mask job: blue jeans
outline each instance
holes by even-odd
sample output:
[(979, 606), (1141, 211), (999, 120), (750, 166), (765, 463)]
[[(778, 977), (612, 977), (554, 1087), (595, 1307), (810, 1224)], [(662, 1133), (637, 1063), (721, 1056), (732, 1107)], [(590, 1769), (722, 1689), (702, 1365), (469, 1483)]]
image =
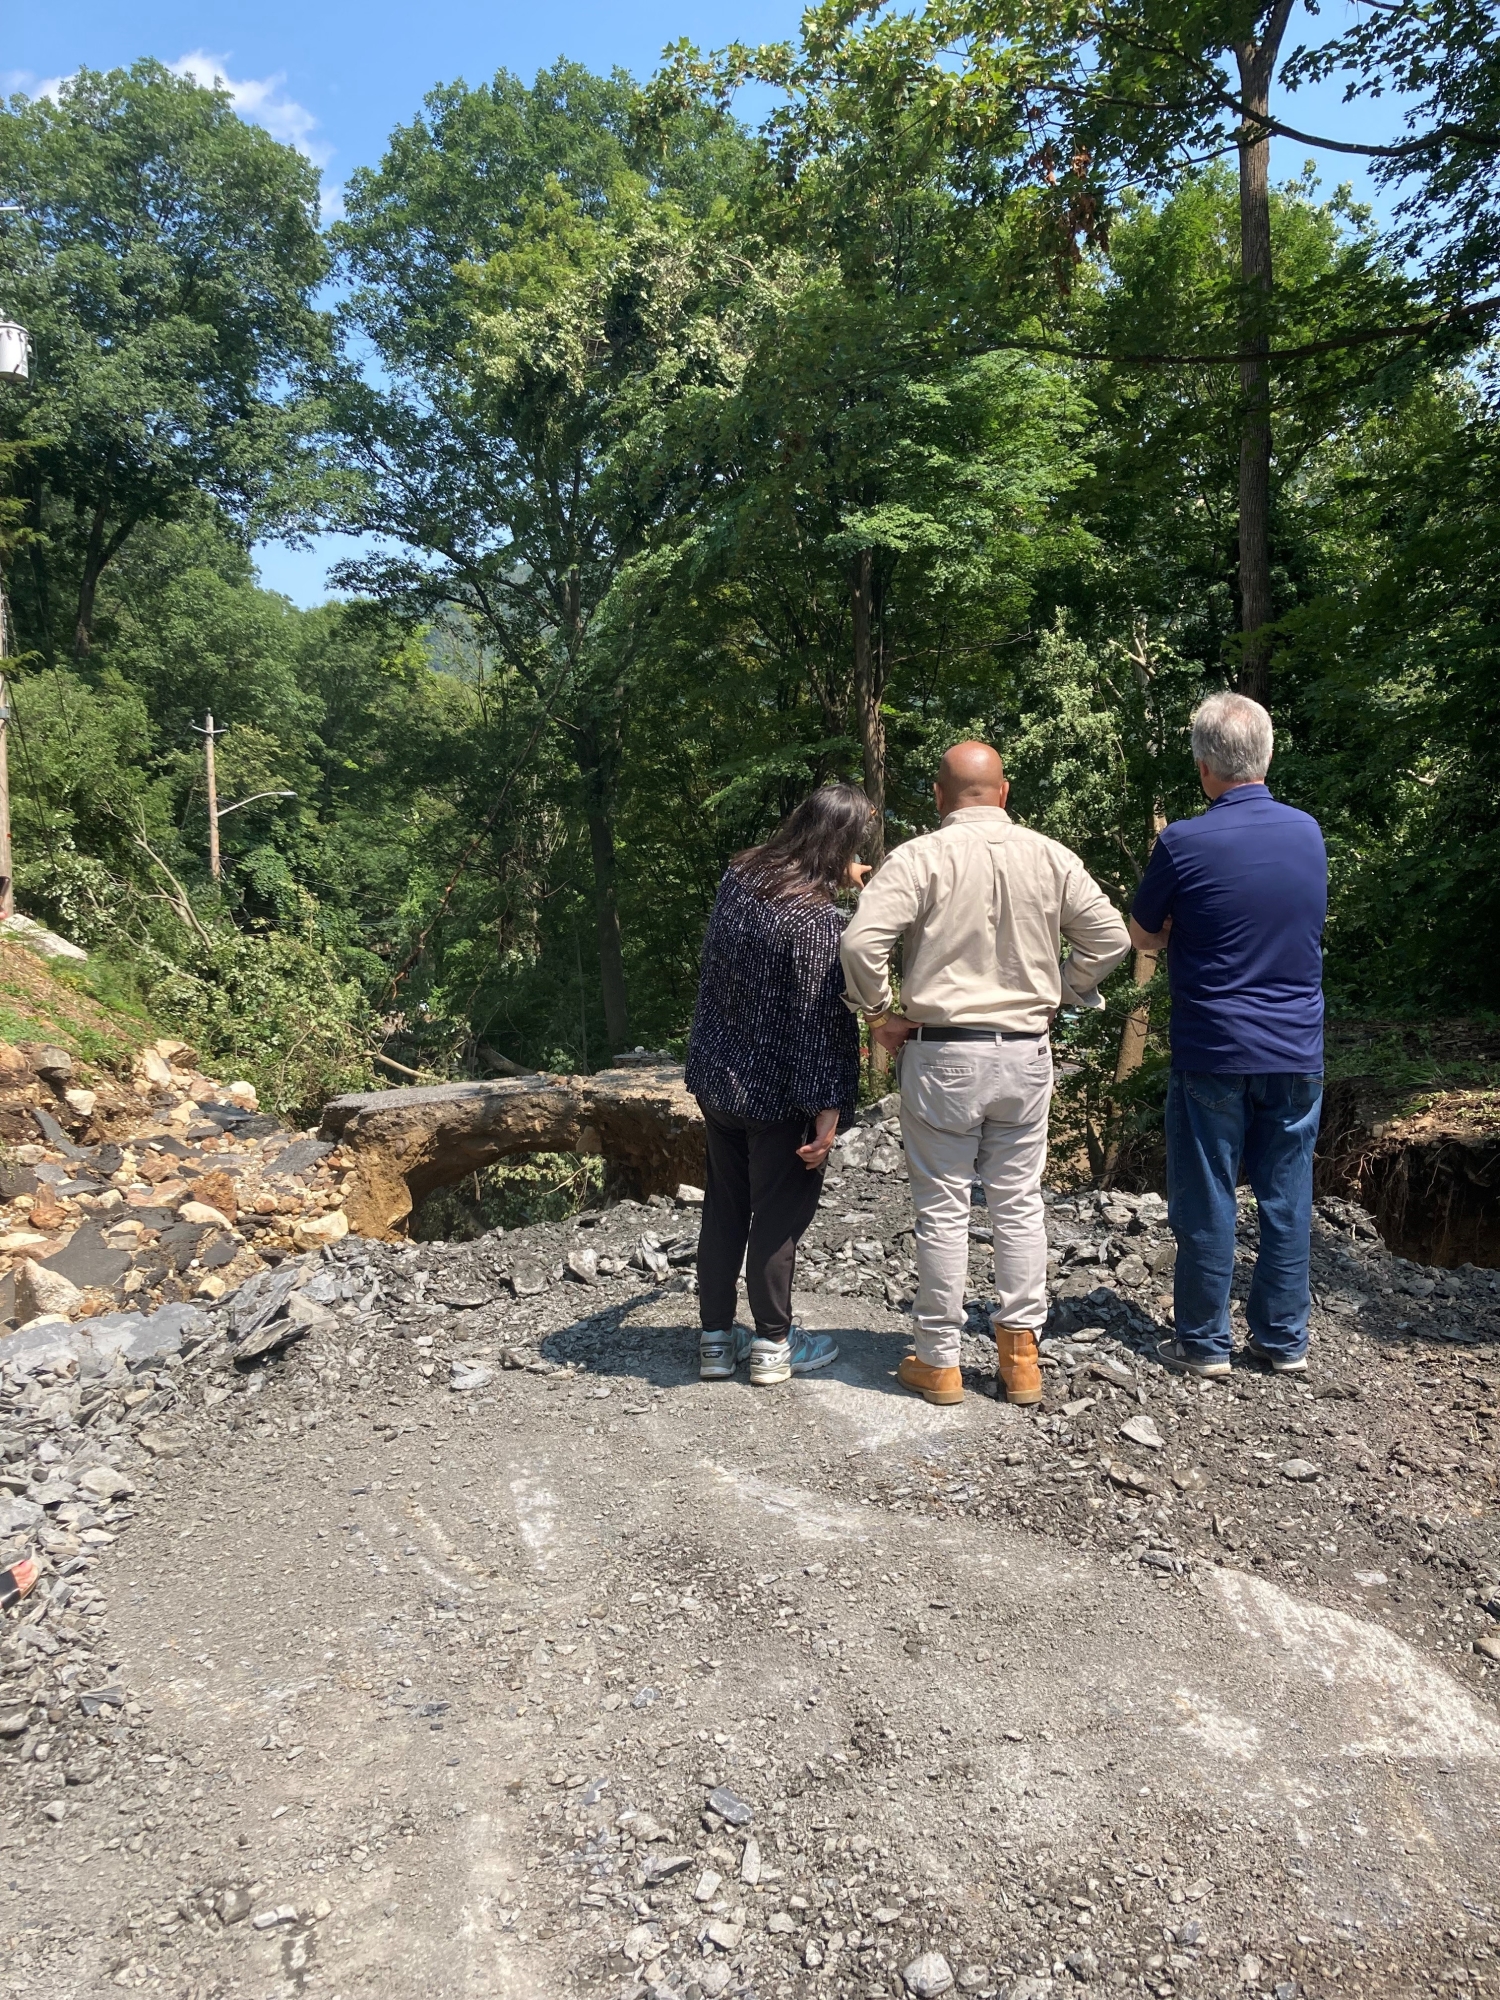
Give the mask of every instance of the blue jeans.
[(1173, 1069), (1170, 1077), (1166, 1116), (1169, 1220), (1179, 1248), (1173, 1280), (1177, 1340), (1199, 1359), (1228, 1358), (1231, 1350), (1229, 1307), (1236, 1238), (1236, 1185), (1242, 1163), (1258, 1204), (1260, 1242), (1246, 1309), (1251, 1340), (1267, 1353), (1293, 1360), (1306, 1352), (1310, 1298), (1309, 1269), (1314, 1145), (1319, 1125), (1322, 1090), (1321, 1074), (1213, 1074)]

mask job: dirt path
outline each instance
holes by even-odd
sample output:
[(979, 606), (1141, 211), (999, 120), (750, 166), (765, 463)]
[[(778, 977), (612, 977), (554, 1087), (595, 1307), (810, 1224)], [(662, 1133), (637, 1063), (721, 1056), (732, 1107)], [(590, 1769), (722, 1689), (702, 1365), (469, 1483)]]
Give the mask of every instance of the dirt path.
[[(123, 1988), (190, 1996), (624, 1995), (876, 1996), (943, 1989), (938, 1953), (962, 1990), (1036, 2000), (1045, 1994), (1388, 1995), (1492, 1987), (1500, 1718), (1423, 1646), (1245, 1568), (1125, 1561), (1101, 1546), (962, 1515), (965, 1466), (1029, 1452), (1036, 1421), (981, 1396), (936, 1412), (894, 1388), (902, 1321), (880, 1307), (825, 1295), (805, 1300), (807, 1321), (839, 1329), (838, 1367), (774, 1393), (696, 1382), (690, 1296), (667, 1289), (556, 1328), (541, 1350), (560, 1372), (509, 1371), (465, 1397), (418, 1373), (362, 1371), (357, 1319), (339, 1330), (348, 1389), (310, 1401), (314, 1342), (295, 1350), (233, 1424), (203, 1421), (94, 1574), (110, 1605), (110, 1653), (134, 1708), (91, 1738), (96, 1775), (65, 1787), (56, 1824), (27, 1796), (0, 1857), (9, 1939), (2, 1991), (61, 2000)], [(1060, 1458), (1054, 1480), (1081, 1520), (1111, 1505), (1095, 1461)], [(909, 1502), (953, 1490), (957, 1512)]]

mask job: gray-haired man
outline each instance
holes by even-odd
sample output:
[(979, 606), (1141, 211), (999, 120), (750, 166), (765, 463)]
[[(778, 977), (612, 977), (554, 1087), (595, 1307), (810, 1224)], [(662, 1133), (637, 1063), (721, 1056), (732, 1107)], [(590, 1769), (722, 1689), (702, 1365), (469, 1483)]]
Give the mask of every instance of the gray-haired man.
[(1172, 1000), (1172, 1063), (1166, 1117), (1169, 1216), (1178, 1244), (1174, 1291), (1176, 1338), (1158, 1349), (1167, 1365), (1198, 1376), (1225, 1376), (1231, 1368), (1229, 1303), (1236, 1244), (1236, 1186), (1242, 1166), (1258, 1204), (1259, 1248), (1246, 1306), (1250, 1354), (1280, 1373), (1306, 1369), (1313, 1155), (1321, 1105), (1323, 1056), (1322, 935), (1327, 905), (1327, 861), (1321, 831), (1313, 818), (1272, 798), (1264, 783), (1274, 746), (1271, 718), (1257, 702), (1227, 691), (1206, 701), (1192, 717), (1192, 750), (1209, 807), (1202, 815), (1170, 824), (1159, 837), (1134, 902), (1129, 929), (1137, 949), (1167, 950)]

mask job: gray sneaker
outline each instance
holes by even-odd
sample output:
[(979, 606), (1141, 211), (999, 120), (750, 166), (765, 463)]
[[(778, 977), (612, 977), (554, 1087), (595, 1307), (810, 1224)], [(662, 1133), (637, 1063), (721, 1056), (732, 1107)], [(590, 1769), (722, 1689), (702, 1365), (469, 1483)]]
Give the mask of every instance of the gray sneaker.
[(1202, 1357), (1187, 1349), (1176, 1338), (1157, 1342), (1156, 1357), (1169, 1371), (1202, 1379), (1225, 1379), (1231, 1374), (1231, 1363), (1227, 1357)]
[(727, 1330), (705, 1330), (699, 1334), (700, 1380), (719, 1380), (732, 1378), (738, 1365), (750, 1355), (754, 1337), (750, 1329), (738, 1324)]
[(1253, 1339), (1247, 1341), (1241, 1352), (1245, 1358), (1268, 1368), (1277, 1374), (1299, 1374), (1308, 1372), (1306, 1353), (1295, 1357), (1274, 1353), (1261, 1347)]
[(839, 1349), (830, 1335), (808, 1331), (794, 1325), (784, 1341), (775, 1342), (756, 1337), (750, 1349), (750, 1382), (756, 1386), (772, 1386), (786, 1381), (794, 1374), (810, 1373), (829, 1365), (838, 1358)]

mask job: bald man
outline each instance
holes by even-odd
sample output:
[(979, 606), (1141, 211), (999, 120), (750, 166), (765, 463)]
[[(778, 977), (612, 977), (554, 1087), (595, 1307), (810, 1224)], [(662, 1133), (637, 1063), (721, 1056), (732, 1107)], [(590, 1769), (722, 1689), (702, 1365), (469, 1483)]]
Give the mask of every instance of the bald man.
[[(1130, 949), (1126, 926), (1074, 852), (1011, 821), (1006, 809), (1009, 787), (999, 754), (988, 744), (964, 741), (946, 752), (934, 789), (940, 827), (895, 849), (868, 885), (841, 944), (848, 1004), (864, 1012), (874, 1037), (889, 1050), (901, 1049), (902, 1133), (916, 1215), (916, 1354), (900, 1363), (900, 1381), (935, 1404), (961, 1402), (960, 1342), (964, 1326), (972, 1181), (977, 1171), (986, 1188), (994, 1240), (998, 1369), (1009, 1401), (1040, 1402), (1037, 1337), (1047, 1317), (1044, 1211), (1041, 1196), (1052, 1082), (1049, 1026), (1059, 1007), (1102, 1008), (1099, 985)], [(902, 1006), (894, 1013), (888, 963), (898, 939), (903, 943)]]

